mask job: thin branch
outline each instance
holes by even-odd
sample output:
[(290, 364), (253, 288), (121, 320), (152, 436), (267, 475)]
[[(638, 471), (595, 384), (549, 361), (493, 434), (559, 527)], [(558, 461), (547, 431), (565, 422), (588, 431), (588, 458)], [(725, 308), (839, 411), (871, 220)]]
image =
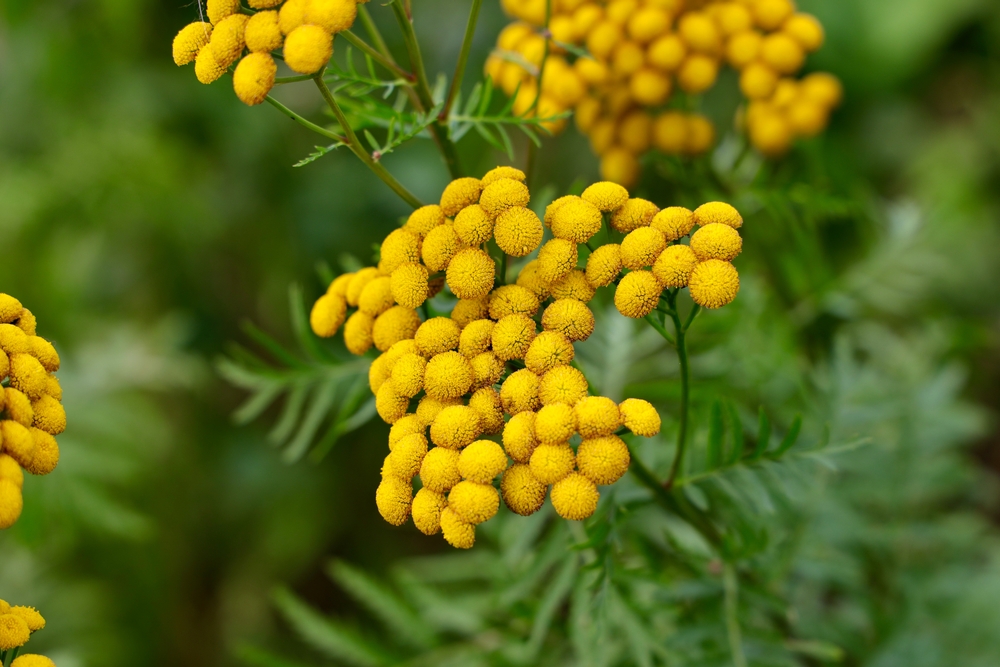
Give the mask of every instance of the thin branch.
[(312, 75), (297, 75), (293, 76), (281, 77), (276, 77), (274, 81), (275, 85), (278, 85), (291, 83), (304, 81), (312, 79)]
[(330, 131), (304, 118), (287, 107), (269, 95), (266, 97), (266, 101), (290, 118), (305, 127), (329, 139), (346, 144), (348, 143), (346, 138)]
[(456, 97), (461, 89), (465, 69), (471, 49), (479, 12), (482, 4), (482, 0), (473, 0), (459, 57), (444, 107), (439, 116), (439, 120), (446, 120)]
[(724, 562), (725, 613), (727, 632), (734, 667), (747, 667), (747, 661), (743, 651), (741, 630), (738, 617), (738, 581), (734, 566), (728, 562)]
[(387, 58), (373, 47), (363, 40), (358, 37), (348, 30), (340, 33), (346, 40), (369, 56), (376, 62), (393, 73), (411, 83), (415, 81), (416, 77), (413, 73), (405, 71), (393, 61)]

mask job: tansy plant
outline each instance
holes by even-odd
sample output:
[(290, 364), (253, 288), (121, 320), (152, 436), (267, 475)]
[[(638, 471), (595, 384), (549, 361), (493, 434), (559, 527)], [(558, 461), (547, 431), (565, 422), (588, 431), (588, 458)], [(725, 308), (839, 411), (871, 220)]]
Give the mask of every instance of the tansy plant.
[(23, 647), (27, 644), (35, 632), (44, 629), (46, 622), (43, 616), (33, 607), (21, 606), (12, 606), (0, 598), (0, 665), (7, 667), (55, 667), (55, 663), (47, 657), (34, 654), (28, 654), (18, 655)]

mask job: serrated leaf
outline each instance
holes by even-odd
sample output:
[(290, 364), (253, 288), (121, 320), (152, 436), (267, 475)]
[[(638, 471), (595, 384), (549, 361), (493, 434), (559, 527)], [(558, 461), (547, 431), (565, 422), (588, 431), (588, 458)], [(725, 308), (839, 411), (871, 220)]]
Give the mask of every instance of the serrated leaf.
[(757, 460), (767, 451), (770, 442), (771, 428), (771, 423), (762, 405), (759, 410), (759, 422), (756, 446), (750, 460)]
[(782, 441), (778, 449), (772, 454), (772, 458), (776, 458), (781, 456), (795, 445), (801, 430), (802, 424), (802, 415), (797, 415), (794, 419), (788, 431)]
[(268, 435), (268, 439), (275, 445), (279, 446), (285, 443), (291, 435), (299, 419), (311, 386), (309, 382), (301, 381), (295, 384), (288, 396), (278, 420)]
[(250, 397), (241, 404), (233, 413), (233, 421), (238, 425), (246, 425), (260, 416), (284, 392), (285, 388), (281, 383), (276, 382), (268, 386), (263, 387), (252, 393)]
[(731, 402), (727, 402), (726, 407), (732, 435), (732, 447), (727, 458), (727, 463), (731, 465), (740, 461), (743, 457), (745, 446), (742, 424), (738, 413), (735, 407)]
[(327, 379), (318, 385), (312, 393), (311, 400), (305, 414), (294, 437), (288, 444), (283, 455), (285, 463), (294, 463), (303, 457), (323, 421), (327, 417), (336, 397), (337, 388), (341, 380), (337, 375)]

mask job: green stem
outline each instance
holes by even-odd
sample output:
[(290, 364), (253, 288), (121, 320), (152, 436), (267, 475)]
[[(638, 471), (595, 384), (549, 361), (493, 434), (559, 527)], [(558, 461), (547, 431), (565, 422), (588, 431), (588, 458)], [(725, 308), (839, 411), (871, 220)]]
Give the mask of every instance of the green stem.
[(483, 0), (473, 0), (457, 64), (444, 107), (439, 115), (439, 121), (447, 121), (452, 105), (460, 90), (472, 44), (479, 13)]
[(389, 61), (395, 63), (385, 41), (364, 4), (358, 3), (358, 14), (364, 27), (370, 38), (374, 43), (377, 50)]
[(685, 332), (689, 329), (697, 315), (701, 312), (701, 305), (695, 304), (692, 309), (683, 327)]
[[(416, 77), (415, 84), (417, 95), (426, 111), (430, 111), (435, 105), (424, 67), (422, 56), (413, 27), (412, 19), (407, 7), (404, 7), (402, 0), (392, 0), (391, 5), (403, 36), (411, 68)], [(432, 134), (445, 162), (452, 179), (461, 177), (462, 173), (459, 164), (456, 148), (448, 133), (447, 123), (439, 120), (428, 127)]]
[(376, 62), (401, 78), (411, 82), (415, 81), (415, 76), (411, 73), (404, 70), (393, 61), (385, 56), (370, 45), (355, 35), (350, 31), (344, 31), (339, 33), (350, 43), (370, 57)]
[(369, 152), (363, 147), (340, 107), (323, 79), (323, 71), (320, 71), (313, 77), (317, 87), (340, 124), (346, 136), (346, 143), (359, 159), (399, 196), (414, 208), (422, 207), (423, 203), (393, 177), (381, 163), (375, 160)]
[(666, 330), (660, 322), (656, 321), (656, 319), (652, 314), (648, 314), (645, 318), (653, 327), (666, 341), (672, 345), (676, 345), (676, 341), (674, 339)]
[(275, 85), (279, 85), (304, 81), (312, 79), (312, 75), (296, 75), (294, 76), (280, 77), (276, 77), (274, 81)]
[[(687, 435), (689, 416), (690, 388), (690, 376), (688, 355), (686, 343), (686, 330), (675, 310), (670, 316), (674, 324), (675, 332), (676, 348), (679, 362), (681, 379), (681, 401), (678, 434), (674, 459), (665, 486), (669, 489), (682, 468), (687, 442)], [(671, 305), (675, 305), (672, 298)]]
[(741, 630), (738, 618), (738, 581), (734, 566), (727, 561), (724, 565), (725, 613), (727, 632), (734, 667), (748, 667), (742, 644)]
[[(290, 118), (305, 127), (327, 138), (346, 144), (347, 142), (346, 138), (336, 134), (302, 117), (282, 104), (272, 97), (268, 95), (266, 101)], [(311, 76), (308, 78), (315, 78)]]

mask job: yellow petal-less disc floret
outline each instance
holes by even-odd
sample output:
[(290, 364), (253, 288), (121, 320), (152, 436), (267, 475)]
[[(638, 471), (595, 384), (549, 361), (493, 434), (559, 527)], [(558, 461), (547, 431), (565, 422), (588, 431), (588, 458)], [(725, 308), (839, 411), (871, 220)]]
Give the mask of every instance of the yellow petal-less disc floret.
[(600, 210), (604, 212), (612, 212), (623, 206), (628, 199), (628, 191), (622, 186), (616, 183), (604, 181), (589, 185), (581, 195), (581, 198), (597, 207)]
[(421, 264), (403, 264), (392, 271), (390, 286), (392, 296), (399, 305), (412, 309), (417, 308), (425, 302), (430, 293), (429, 276), (427, 268)]
[(33, 423), (34, 415), (30, 399), (21, 392), (11, 387), (3, 389), (4, 394), (5, 408), (8, 418), (14, 422), (26, 427), (30, 427)]
[(473, 299), (459, 299), (452, 311), (450, 317), (459, 327), (463, 328), (473, 321), (488, 317), (488, 299), (484, 297)]
[(372, 333), (374, 325), (374, 320), (371, 316), (359, 311), (352, 314), (347, 320), (344, 326), (344, 337), (345, 345), (352, 354), (361, 355), (365, 353), (372, 345)]
[(504, 427), (502, 438), (504, 448), (508, 456), (516, 462), (527, 463), (538, 444), (534, 430), (534, 425), (537, 414), (531, 411), (524, 411), (513, 415)]
[(765, 30), (770, 31), (777, 30), (789, 17), (793, 15), (795, 10), (792, 0), (758, 0), (750, 5), (750, 7), (754, 20), (757, 26)]
[(486, 440), (478, 440), (468, 445), (461, 453), (458, 464), (460, 473), (465, 480), (482, 484), (490, 484), (494, 478), (505, 470), (507, 466), (507, 457), (500, 445), (494, 442)]
[(366, 314), (376, 317), (395, 305), (391, 284), (391, 278), (387, 276), (380, 276), (367, 284), (360, 294), (358, 302), (358, 309)]
[(488, 319), (480, 319), (469, 323), (465, 328), (461, 329), (459, 338), (458, 351), (465, 357), (470, 359), (490, 349), (492, 330), (494, 326), (494, 322)]
[[(176, 65), (181, 66), (195, 61), (198, 53), (210, 40), (212, 29), (212, 24), (207, 22), (195, 22), (187, 25), (178, 32), (173, 41), (173, 58)], [(14, 314), (21, 312), (20, 303)], [(0, 321), (6, 322), (11, 321), (0, 317)]]
[(598, 485), (609, 485), (614, 483), (627, 472), (630, 462), (630, 456), (627, 446), (617, 435), (608, 435), (601, 437), (584, 439), (579, 446), (577, 453), (577, 464), (579, 472)]
[(623, 266), (636, 270), (652, 265), (666, 246), (667, 242), (663, 233), (653, 227), (641, 227), (629, 233), (621, 243), (621, 257)]
[(499, 166), (485, 173), (481, 180), (483, 187), (487, 186), (498, 180), (506, 178), (524, 182), (527, 177), (524, 172), (516, 168), (508, 166)]
[(470, 359), (470, 363), (473, 369), (474, 377), (473, 388), (491, 387), (498, 382), (504, 371), (504, 364), (492, 351), (486, 351), (475, 356)]
[(798, 13), (788, 18), (782, 26), (781, 31), (792, 38), (807, 52), (817, 51), (823, 44), (825, 38), (823, 26), (813, 15), (802, 13)]
[(440, 200), (440, 206), (445, 216), (453, 217), (466, 207), (477, 203), (483, 188), (481, 181), (475, 178), (466, 177), (453, 180), (443, 191)]
[(480, 206), (491, 216), (495, 217), (507, 209), (515, 207), (525, 207), (529, 202), (530, 194), (526, 185), (519, 181), (508, 178), (501, 178), (483, 188), (479, 201)]
[(409, 398), (405, 396), (396, 390), (391, 378), (382, 383), (376, 395), (376, 410), (378, 414), (386, 423), (391, 424), (405, 416), (409, 403)]
[(541, 379), (528, 369), (521, 369), (509, 375), (501, 387), (500, 393), (501, 401), (506, 412), (512, 415), (526, 411), (534, 411), (540, 406), (539, 391)]
[(0, 650), (6, 651), (20, 647), (27, 643), (30, 637), (30, 631), (26, 622), (20, 617), (14, 614), (9, 613), (0, 615)]
[(692, 214), (694, 222), (701, 226), (712, 224), (722, 224), (737, 229), (741, 227), (743, 223), (742, 215), (731, 205), (723, 202), (711, 202), (699, 206)]
[(46, 622), (44, 618), (35, 608), (26, 606), (11, 606), (9, 613), (16, 615), (23, 619), (26, 623), (30, 632), (35, 632), (45, 628)]
[(492, 351), (502, 361), (517, 359), (523, 359), (536, 335), (536, 325), (533, 320), (523, 314), (514, 314), (503, 317), (496, 323), (492, 331)]
[(307, 24), (298, 26), (288, 34), (285, 40), (283, 51), (285, 62), (291, 70), (301, 74), (312, 74), (320, 70), (329, 60), (333, 53), (332, 35), (320, 26)]
[(509, 509), (518, 515), (527, 516), (536, 512), (542, 507), (547, 491), (547, 486), (536, 478), (532, 472), (529, 465), (522, 463), (516, 463), (504, 472), (501, 484), (501, 492), (504, 502)]
[(593, 287), (599, 287), (611, 284), (618, 276), (622, 270), (621, 247), (617, 244), (607, 244), (599, 247), (588, 257), (585, 274), (588, 281)]
[(412, 499), (412, 487), (409, 481), (394, 477), (385, 477), (379, 485), (376, 491), (376, 505), (382, 517), (390, 524), (396, 526), (402, 525), (409, 517)]
[(280, 48), (283, 43), (283, 36), (279, 26), (278, 11), (260, 11), (250, 17), (245, 29), (244, 39), (248, 50), (254, 52), (269, 53)]
[(212, 49), (207, 46), (201, 49), (198, 53), (195, 60), (195, 72), (197, 80), (201, 83), (206, 85), (212, 83), (221, 77), (226, 71), (226, 66), (216, 61)]
[(479, 414), (471, 407), (460, 405), (446, 407), (439, 412), (430, 427), (430, 436), (435, 445), (451, 449), (460, 449), (468, 445), (476, 439), (482, 432)]
[(739, 278), (738, 273), (731, 263), (716, 259), (711, 259), (697, 265), (691, 275), (688, 285), (692, 300), (703, 307), (711, 309), (723, 307), (734, 300), (739, 290)]
[(496, 273), (496, 268), (494, 262), (486, 252), (477, 248), (467, 248), (458, 252), (449, 264), (447, 270), (447, 283), (452, 292), (461, 300), (472, 300), (479, 299), (487, 295), (493, 287)]
[(539, 444), (534, 450), (530, 457), (529, 464), (532, 474), (541, 482), (545, 484), (552, 484), (557, 482), (573, 472), (575, 464), (575, 455), (569, 444), (562, 443), (558, 444)]
[(550, 283), (541, 276), (539, 269), (540, 263), (538, 259), (530, 261), (522, 267), (517, 277), (516, 284), (529, 290), (540, 300), (548, 296)]
[[(15, 484), (14, 480), (0, 479), (0, 531), (9, 528), (17, 522), (23, 510), (23, 499), (21, 488)], [(4, 641), (1, 634), (0, 636), (0, 642)]]
[(273, 87), (277, 71), (276, 63), (269, 53), (255, 52), (248, 55), (241, 59), (234, 72), (233, 77), (234, 90), (239, 100), (252, 107), (263, 102)]
[(596, 288), (587, 280), (585, 272), (579, 269), (575, 269), (551, 285), (551, 297), (557, 300), (562, 299), (572, 299), (586, 303), (592, 300), (596, 293)]
[(478, 413), (483, 432), (492, 435), (500, 433), (504, 427), (504, 414), (499, 392), (493, 388), (494, 381), (488, 386), (484, 386), (473, 392), (468, 401), (468, 406)]
[(417, 475), (421, 467), (423, 459), (428, 451), (428, 443), (426, 437), (421, 434), (413, 434), (401, 439), (394, 447), (389, 456), (389, 466), (394, 476), (408, 480)]
[(408, 398), (416, 396), (423, 388), (424, 375), (427, 362), (425, 358), (417, 354), (410, 353), (403, 356), (395, 363), (390, 375), (396, 392)]
[(442, 493), (448, 491), (462, 479), (458, 469), (458, 463), (460, 455), (459, 451), (441, 447), (436, 447), (429, 450), (423, 459), (419, 473), (421, 481), (424, 487)]
[(245, 46), (245, 29), (250, 17), (242, 14), (233, 14), (216, 23), (211, 35), (210, 41), (206, 48), (210, 49), (215, 60), (220, 66), (227, 68), (238, 60)]
[(576, 243), (565, 239), (554, 238), (546, 242), (539, 251), (537, 265), (538, 279), (548, 286), (565, 276), (576, 267), (578, 259), (578, 251)]
[(318, 25), (333, 34), (349, 29), (355, 21), (357, 13), (357, 0), (310, 0), (304, 17), (307, 22)]
[(345, 295), (348, 305), (356, 307), (360, 299), (360, 295), (364, 288), (370, 281), (380, 276), (381, 272), (375, 267), (366, 267), (350, 275), (352, 276), (346, 283)]
[(563, 518), (569, 520), (583, 520), (593, 515), (599, 500), (599, 494), (595, 484), (580, 473), (572, 473), (554, 484), (551, 493), (552, 504), (557, 513)]
[(420, 489), (413, 498), (411, 510), (414, 524), (424, 535), (433, 535), (441, 530), (441, 513), (447, 506), (447, 502), (443, 493), (434, 491), (426, 487)]
[(454, 486), (448, 494), (448, 505), (462, 520), (474, 525), (485, 522), (495, 515), (499, 506), (499, 495), (497, 491), (492, 485), (463, 480)]
[(429, 360), (425, 373), (425, 390), (428, 396), (439, 399), (450, 399), (462, 396), (471, 388), (474, 377), (474, 372), (468, 360), (459, 353), (453, 351), (449, 351), (434, 356)]
[(390, 371), (387, 369), (386, 358), (387, 353), (383, 353), (372, 362), (369, 368), (368, 376), (370, 388), (373, 394), (377, 394), (377, 392), (382, 383), (390, 377)]
[[(543, 226), (541, 221), (535, 213), (529, 209), (522, 206), (511, 206), (498, 214), (493, 232), (497, 244), (503, 252), (510, 256), (517, 257), (523, 257), (534, 251), (540, 245), (543, 235)], [(487, 186), (485, 193), (493, 186)]]
[[(11, 456), (4, 454), (0, 454), (0, 480), (5, 480), (11, 482), (19, 489), (23, 489), (24, 475), (20, 466)], [(3, 605), (0, 605), (0, 613), (4, 613)]]
[(427, 357), (431, 357), (447, 351), (454, 350), (458, 347), (462, 331), (452, 319), (445, 317), (435, 317), (421, 323), (414, 336), (414, 342), (420, 353)]
[(386, 274), (390, 274), (397, 268), (405, 264), (418, 263), (421, 258), (421, 241), (418, 235), (407, 229), (395, 229), (383, 241), (380, 248), (380, 259), (378, 269)]
[(742, 240), (738, 232), (733, 227), (719, 223), (714, 223), (703, 226), (691, 236), (690, 248), (701, 262), (710, 259), (730, 261), (740, 254), (742, 247)]
[(476, 203), (463, 208), (456, 216), (453, 227), (461, 241), (470, 246), (477, 246), (483, 244), (493, 236), (494, 230), (494, 217), (488, 214), (484, 208)]
[(543, 331), (536, 336), (529, 347), (524, 359), (527, 369), (540, 376), (557, 366), (568, 365), (573, 361), (575, 353), (572, 343), (561, 331)]
[(421, 238), (425, 237), (430, 231), (438, 226), (445, 224), (446, 217), (442, 208), (437, 205), (425, 205), (413, 211), (408, 218), (406, 223), (403, 228)]
[(48, 373), (53, 373), (58, 371), (60, 366), (60, 357), (52, 344), (40, 337), (32, 335), (28, 337), (29, 353), (37, 359)]
[(34, 427), (52, 435), (59, 435), (65, 430), (67, 421), (64, 407), (59, 401), (49, 395), (44, 395), (32, 402), (33, 419), (32, 423)]
[(12, 663), (10, 667), (56, 667), (55, 663), (47, 657), (36, 654), (24, 654), (15, 659)]
[(687, 286), (691, 274), (699, 260), (689, 246), (677, 244), (667, 247), (657, 259), (652, 268), (653, 274), (663, 288), (681, 288)]
[(390, 429), (388, 441), (390, 452), (398, 441), (409, 435), (416, 433), (424, 434), (426, 430), (426, 426), (416, 414), (408, 414), (395, 422)]
[(27, 334), (15, 325), (11, 324), (0, 324), (0, 348), (8, 355), (29, 352), (29, 346)]
[[(8, 324), (17, 320), (24, 307), (18, 299), (5, 293), (0, 293), (0, 323)], [(192, 25), (197, 27), (199, 23), (188, 25), (185, 29), (189, 29)]]
[(563, 403), (573, 406), (587, 396), (588, 384), (586, 379), (581, 371), (571, 366), (558, 366), (545, 373), (540, 379), (538, 394), (541, 405), (550, 405), (558, 403)]
[(782, 32), (776, 32), (765, 37), (761, 44), (759, 57), (761, 62), (780, 74), (787, 75), (793, 74), (801, 68), (805, 60), (805, 52), (802, 46), (791, 36)]
[(577, 419), (577, 430), (583, 438), (593, 438), (613, 434), (621, 425), (621, 417), (617, 404), (609, 398), (601, 396), (587, 396), (579, 401), (574, 407)]
[(47, 382), (47, 372), (37, 359), (29, 354), (14, 354), (9, 357), (9, 386), (20, 391), (33, 400), (39, 398), (44, 392)]
[(641, 171), (641, 166), (637, 158), (631, 150), (617, 146), (609, 149), (601, 156), (600, 167), (600, 176), (608, 182), (631, 186), (638, 182)]
[(567, 441), (575, 434), (577, 426), (574, 408), (562, 403), (555, 403), (550, 405), (545, 405), (537, 412), (535, 422), (535, 431), (536, 439), (543, 444), (559, 444)]
[(375, 319), (372, 331), (372, 339), (376, 348), (381, 351), (387, 351), (394, 343), (413, 337), (421, 323), (418, 315), (414, 309), (398, 305), (384, 312)]
[(445, 507), (441, 514), (440, 522), (442, 534), (447, 543), (456, 548), (469, 549), (474, 546), (475, 540), (475, 525), (465, 521), (450, 507)]
[(539, 298), (525, 287), (514, 285), (506, 285), (498, 288), (491, 293), (489, 300), (490, 319), (499, 320), (509, 315), (519, 314), (531, 317), (536, 314), (540, 306)]
[(555, 301), (547, 307), (542, 316), (542, 328), (547, 331), (559, 331), (572, 341), (586, 340), (593, 332), (595, 324), (594, 315), (587, 305), (574, 299), (560, 299)]
[(342, 274), (334, 279), (330, 284), (327, 290), (327, 294), (329, 294), (343, 297), (346, 301), (348, 288), (356, 273), (348, 273)]
[(640, 198), (630, 198), (611, 216), (610, 223), (613, 229), (623, 233), (628, 233), (641, 227), (649, 226), (654, 216), (659, 212), (659, 208), (651, 202)]
[(550, 222), (553, 234), (557, 238), (565, 239), (576, 243), (585, 243), (600, 230), (602, 221), (601, 211), (595, 204), (578, 197), (574, 197), (562, 203), (551, 215)]
[(632, 433), (644, 437), (651, 437), (660, 432), (661, 420), (657, 411), (648, 401), (632, 398), (622, 401), (619, 405), (619, 409), (623, 423)]
[(616, 289), (614, 300), (616, 308), (624, 316), (637, 319), (643, 318), (655, 309), (663, 289), (652, 272), (648, 271), (632, 271), (623, 277)]

